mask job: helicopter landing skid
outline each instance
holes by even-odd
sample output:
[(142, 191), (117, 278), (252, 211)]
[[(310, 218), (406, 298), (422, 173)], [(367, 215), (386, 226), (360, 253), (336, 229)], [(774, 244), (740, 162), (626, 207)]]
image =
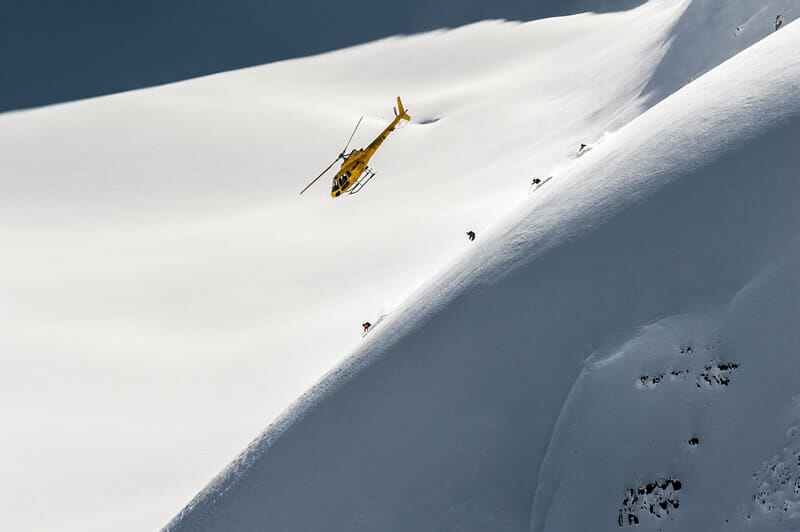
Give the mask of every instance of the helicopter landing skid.
[(363, 189), (364, 187), (371, 178), (375, 176), (375, 172), (368, 168), (367, 168), (362, 175), (353, 185), (347, 194), (355, 194)]

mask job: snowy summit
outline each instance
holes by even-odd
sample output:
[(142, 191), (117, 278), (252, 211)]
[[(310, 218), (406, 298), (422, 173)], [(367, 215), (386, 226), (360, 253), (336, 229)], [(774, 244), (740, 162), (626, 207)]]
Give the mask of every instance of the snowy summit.
[[(386, 39), (351, 48), (145, 90), (0, 116), (1, 241), (11, 260), (0, 263), (7, 304), (2, 311), (2, 400), (15, 408), (3, 414), (8, 529), (135, 530), (164, 526), (167, 531), (291, 530), (408, 531), (799, 530), (800, 526), (800, 155), (800, 1), (652, 0), (633, 10), (519, 22), (486, 21), (452, 30)], [(398, 95), (409, 114), (368, 162), (375, 175), (358, 194), (331, 198), (331, 172), (299, 197), (298, 193), (338, 154), (362, 114), (351, 148), (363, 149), (391, 122)], [(48, 487), (30, 498), (32, 478)]]

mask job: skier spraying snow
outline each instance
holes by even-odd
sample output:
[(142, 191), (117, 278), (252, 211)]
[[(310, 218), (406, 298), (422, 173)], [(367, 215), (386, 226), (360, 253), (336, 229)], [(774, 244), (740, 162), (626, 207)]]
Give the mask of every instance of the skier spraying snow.
[(533, 178), (533, 179), (530, 186), (528, 194), (530, 194), (542, 186), (546, 183), (551, 179), (554, 177), (552, 176), (548, 176), (547, 178), (543, 180), (539, 178)]

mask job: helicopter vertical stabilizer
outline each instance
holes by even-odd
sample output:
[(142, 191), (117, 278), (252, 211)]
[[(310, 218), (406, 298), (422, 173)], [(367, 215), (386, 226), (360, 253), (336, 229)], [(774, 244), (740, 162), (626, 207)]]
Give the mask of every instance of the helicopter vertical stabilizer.
[(406, 110), (403, 106), (400, 97), (397, 97), (397, 104), (398, 116), (403, 119), (408, 120), (410, 120), (410, 116), (407, 114)]

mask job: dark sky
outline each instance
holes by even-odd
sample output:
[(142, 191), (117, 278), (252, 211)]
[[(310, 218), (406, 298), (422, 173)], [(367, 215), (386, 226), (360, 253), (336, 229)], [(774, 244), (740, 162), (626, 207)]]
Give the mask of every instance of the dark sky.
[(645, 0), (404, 0), (335, 0), (329, 1), (269, 0), (0, 0), (0, 112), (83, 98), (171, 82), (207, 74), (323, 52), (394, 35), (415, 33), (493, 18), (525, 20), (588, 11), (607, 11), (632, 8)]

